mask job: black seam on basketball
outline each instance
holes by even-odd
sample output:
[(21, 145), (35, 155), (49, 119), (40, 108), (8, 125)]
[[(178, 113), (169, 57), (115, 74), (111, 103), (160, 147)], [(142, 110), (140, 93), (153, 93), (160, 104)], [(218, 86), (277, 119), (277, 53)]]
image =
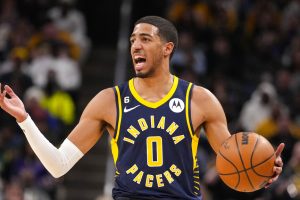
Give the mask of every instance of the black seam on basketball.
[[(230, 173), (230, 175), (237, 174), (238, 176), (238, 181), (236, 186), (235, 187), (236, 189), (240, 182), (240, 174), (238, 169), (232, 161), (231, 161), (223, 155), (221, 151), (219, 151), (219, 155), (220, 155), (231, 164), (232, 164), (232, 165), (236, 170), (236, 172), (232, 173)], [(227, 174), (223, 174), (219, 173), (219, 175), (229, 175)]]
[(252, 165), (252, 163), (254, 152), (256, 148), (259, 141), (259, 138), (257, 138), (255, 144), (251, 153), (250, 160), (250, 169), (252, 169), (253, 171), (254, 167)]
[(274, 155), (275, 154), (273, 154), (267, 158), (263, 161), (259, 163), (254, 166), (252, 166), (253, 156), (257, 145), (260, 139), (260, 136), (259, 136), (252, 152), (250, 162), (251, 168), (256, 175), (267, 178), (271, 178), (272, 176), (273, 175), (269, 176), (268, 176), (260, 174), (256, 171), (255, 170), (256, 167), (266, 162), (271, 159)]
[[(221, 174), (219, 172), (219, 174), (224, 176), (228, 175), (232, 175), (238, 173), (240, 173), (253, 169), (251, 168), (251, 167), (244, 170), (241, 170), (236, 172)], [(253, 168), (255, 168), (260, 165), (262, 164), (273, 157), (273, 155), (272, 155), (269, 157), (264, 161), (260, 163), (253, 166)], [(257, 174), (257, 175), (262, 176), (264, 175)], [(271, 176), (264, 176), (267, 177), (273, 177)]]
[(271, 159), (274, 155), (273, 153), (272, 155), (262, 162), (254, 166), (254, 168), (252, 169), (255, 173), (257, 175), (263, 177), (270, 178), (274, 175), (269, 176), (263, 175), (256, 172), (255, 169), (256, 167)]
[[(256, 167), (259, 166), (270, 159), (275, 155), (273, 153), (272, 155), (268, 157), (268, 158), (261, 162), (255, 165), (252, 165), (252, 161), (253, 156), (251, 156), (251, 158), (252, 160), (250, 160), (251, 164), (252, 167), (248, 168), (247, 169), (236, 172), (228, 173), (218, 173), (220, 174), (218, 175), (227, 176), (233, 175), (238, 173), (238, 174), (252, 169), (254, 173), (258, 176), (266, 178), (272, 178), (272, 176), (267, 176), (257, 173), (255, 170)], [(224, 159), (225, 158), (227, 160), (224, 156), (225, 155), (222, 155)], [(259, 142), (258, 140), (257, 144)], [(233, 164), (232, 164), (233, 166), (235, 165)], [(220, 150), (219, 152), (221, 153)]]
[[(242, 163), (242, 165), (248, 180), (252, 188), (255, 189), (255, 188), (252, 183), (250, 178), (245, 167), (244, 161), (243, 161), (239, 147), (237, 139), (237, 134), (235, 134), (235, 138), (236, 144), (238, 151), (239, 156)], [(244, 133), (243, 131), (242, 135)]]

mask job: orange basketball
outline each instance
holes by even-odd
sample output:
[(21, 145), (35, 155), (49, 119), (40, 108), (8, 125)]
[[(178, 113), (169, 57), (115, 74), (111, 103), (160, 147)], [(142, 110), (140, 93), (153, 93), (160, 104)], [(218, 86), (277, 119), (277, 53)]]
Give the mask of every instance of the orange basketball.
[(270, 178), (272, 177), (275, 158), (275, 154), (273, 146), (264, 137), (252, 132), (241, 132), (234, 134), (223, 143), (219, 150), (217, 154), (216, 161), (216, 168), (219, 175), (223, 182), (231, 188), (238, 191), (243, 192), (252, 192), (260, 189), (265, 186)]

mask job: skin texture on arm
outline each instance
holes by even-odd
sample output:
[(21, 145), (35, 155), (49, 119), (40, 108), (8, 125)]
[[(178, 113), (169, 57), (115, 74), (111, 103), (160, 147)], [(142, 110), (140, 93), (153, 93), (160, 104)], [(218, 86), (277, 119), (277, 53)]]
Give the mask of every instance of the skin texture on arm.
[(114, 93), (112, 87), (107, 89), (103, 90), (96, 95), (88, 104), (84, 110), (79, 121), (79, 122), (69, 135), (68, 139), (80, 149), (84, 154), (88, 152), (96, 143), (99, 140), (103, 133), (104, 129), (107, 129), (110, 135), (113, 136), (114, 128), (116, 120), (116, 110)]
[(192, 94), (191, 107), (192, 122), (193, 124), (194, 130), (198, 133), (203, 124), (206, 134), (206, 136), (211, 146), (216, 153), (222, 144), (230, 135), (227, 126), (227, 122), (225, 114), (221, 105), (215, 96), (208, 90), (202, 87), (198, 86), (194, 86)]

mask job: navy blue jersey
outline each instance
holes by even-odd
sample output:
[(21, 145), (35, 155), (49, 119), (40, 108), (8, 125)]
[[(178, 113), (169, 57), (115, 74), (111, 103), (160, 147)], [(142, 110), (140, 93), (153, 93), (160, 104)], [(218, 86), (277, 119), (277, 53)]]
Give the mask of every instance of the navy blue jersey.
[(193, 84), (180, 79), (174, 76), (173, 86), (166, 96), (157, 102), (149, 102), (140, 97), (134, 87), (133, 79), (123, 85), (114, 87), (116, 97), (117, 115), (117, 120), (115, 134), (111, 142), (113, 156), (116, 168), (115, 185), (113, 189), (113, 198), (126, 197), (140, 199), (201, 199), (199, 177), (199, 171), (196, 158), (197, 158), (198, 137), (194, 133), (190, 118), (190, 101)]

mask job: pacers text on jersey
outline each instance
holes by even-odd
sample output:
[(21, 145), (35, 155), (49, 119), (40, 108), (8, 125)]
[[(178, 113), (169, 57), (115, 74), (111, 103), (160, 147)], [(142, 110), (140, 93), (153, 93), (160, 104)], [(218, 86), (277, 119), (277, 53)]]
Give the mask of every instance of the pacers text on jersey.
[(133, 165), (133, 166), (129, 168), (126, 172), (128, 174), (136, 174), (136, 175), (133, 179), (133, 181), (140, 185), (143, 179), (145, 183), (145, 186), (150, 188), (153, 187), (153, 182), (156, 182), (157, 187), (164, 187), (165, 185), (165, 183), (163, 177), (163, 175), (169, 184), (170, 184), (174, 181), (173, 176), (180, 176), (182, 172), (175, 164), (172, 164), (169, 169), (169, 170), (164, 171), (162, 174), (154, 174), (156, 175), (149, 174), (145, 174), (144, 171), (140, 170), (136, 164)]

